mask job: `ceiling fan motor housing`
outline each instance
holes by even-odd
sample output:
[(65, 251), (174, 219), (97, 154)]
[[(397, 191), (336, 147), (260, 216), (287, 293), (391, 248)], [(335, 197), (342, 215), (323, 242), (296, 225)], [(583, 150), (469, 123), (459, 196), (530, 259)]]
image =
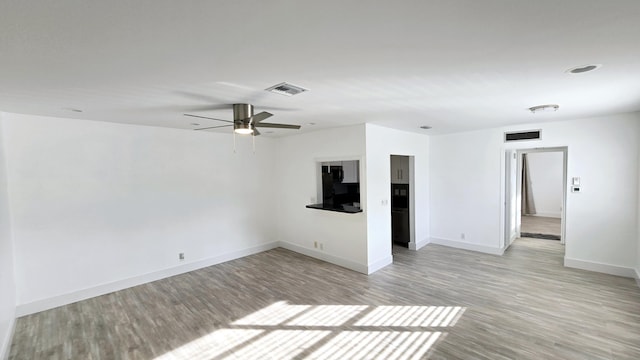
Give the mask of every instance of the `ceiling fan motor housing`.
[(253, 117), (253, 106), (250, 104), (233, 104), (233, 110), (234, 122), (239, 122), (237, 121), (243, 122)]

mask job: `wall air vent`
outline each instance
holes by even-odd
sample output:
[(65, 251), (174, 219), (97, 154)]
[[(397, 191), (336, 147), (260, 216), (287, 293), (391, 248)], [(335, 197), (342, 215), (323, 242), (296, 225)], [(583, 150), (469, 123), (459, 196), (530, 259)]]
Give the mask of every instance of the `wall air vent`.
[(308, 91), (308, 89), (307, 89), (284, 82), (273, 86), (266, 89), (264, 90), (276, 93), (287, 96), (291, 96), (299, 94)]
[(529, 131), (511, 132), (505, 132), (505, 142), (519, 141), (534, 140), (541, 140), (541, 130), (527, 130)]

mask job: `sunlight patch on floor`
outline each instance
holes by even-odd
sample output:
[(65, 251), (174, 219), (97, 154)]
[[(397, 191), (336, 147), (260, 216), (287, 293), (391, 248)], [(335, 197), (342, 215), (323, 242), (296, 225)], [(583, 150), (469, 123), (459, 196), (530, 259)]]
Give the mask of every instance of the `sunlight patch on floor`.
[(214, 358), (235, 347), (250, 340), (255, 337), (265, 332), (264, 330), (250, 329), (220, 329), (186, 344), (163, 355), (155, 359), (158, 360), (202, 360)]
[(441, 332), (379, 331), (343, 331), (309, 356), (309, 359), (323, 359), (330, 360), (353, 359), (383, 359), (387, 360), (398, 359), (420, 359), (428, 352), (431, 347), (440, 336)]
[(278, 325), (312, 307), (309, 305), (289, 305), (284, 300), (273, 304), (234, 322), (233, 325)]
[(275, 330), (240, 349), (231, 356), (224, 358), (228, 359), (293, 359), (302, 352), (330, 334), (330, 331), (304, 330)]
[(442, 327), (453, 326), (458, 317), (461, 315), (462, 307), (440, 306), (379, 306), (374, 309), (354, 325), (359, 326), (400, 326), (423, 327)]
[(445, 335), (443, 328), (452, 327), (465, 311), (465, 307), (453, 306), (380, 306), (358, 305), (291, 305), (284, 301), (280, 301), (263, 308), (203, 337), (190, 342), (159, 357), (155, 360), (252, 359), (415, 359), (423, 358), (439, 339)]
[(367, 308), (367, 306), (363, 305), (322, 305), (316, 307), (287, 323), (287, 325), (300, 326), (338, 326), (342, 325)]

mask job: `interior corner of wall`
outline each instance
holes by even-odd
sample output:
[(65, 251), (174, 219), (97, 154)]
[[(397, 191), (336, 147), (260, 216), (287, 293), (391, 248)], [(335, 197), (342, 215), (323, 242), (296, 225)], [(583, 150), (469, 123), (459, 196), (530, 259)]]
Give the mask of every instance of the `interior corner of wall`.
[(16, 322), (15, 317), (10, 320), (7, 333), (4, 339), (0, 339), (0, 359), (4, 360), (8, 360), (10, 352), (11, 347), (11, 343), (15, 332), (15, 326)]

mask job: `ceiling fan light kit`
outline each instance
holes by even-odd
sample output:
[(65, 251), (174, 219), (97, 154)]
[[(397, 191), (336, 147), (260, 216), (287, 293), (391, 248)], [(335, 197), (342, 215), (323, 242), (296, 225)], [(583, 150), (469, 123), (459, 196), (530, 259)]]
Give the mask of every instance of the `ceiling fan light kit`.
[(241, 124), (235, 124), (234, 127), (235, 127), (234, 131), (236, 134), (245, 135), (251, 134), (254, 132), (253, 129), (250, 128), (249, 125)]

